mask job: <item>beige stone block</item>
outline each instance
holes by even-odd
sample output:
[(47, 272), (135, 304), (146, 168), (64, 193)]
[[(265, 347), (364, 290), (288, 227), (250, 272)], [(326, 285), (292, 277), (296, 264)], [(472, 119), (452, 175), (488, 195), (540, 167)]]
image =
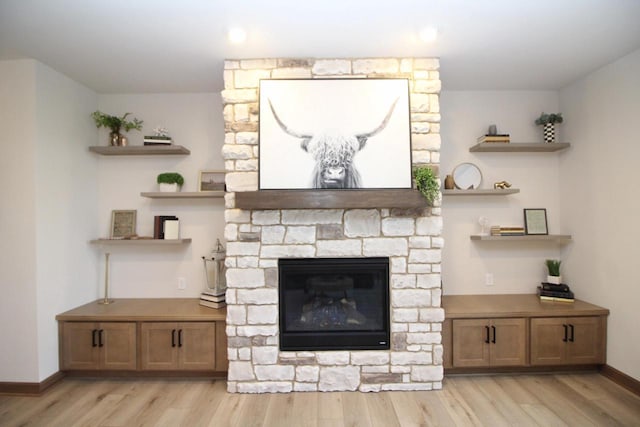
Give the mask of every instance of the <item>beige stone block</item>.
[(254, 69), (272, 69), (277, 67), (277, 60), (269, 58), (267, 59), (245, 59), (240, 61), (240, 68), (247, 70)]
[(230, 104), (252, 102), (258, 102), (257, 89), (226, 89), (221, 92), (222, 99), (225, 104)]
[(257, 172), (237, 172), (233, 173), (226, 173), (226, 181), (227, 191), (256, 191), (258, 188), (258, 176)]
[(311, 78), (312, 74), (310, 68), (278, 68), (273, 70), (272, 75), (272, 79), (301, 78)]
[(399, 61), (394, 58), (375, 58), (371, 59), (357, 59), (353, 61), (353, 74), (370, 74), (393, 73), (397, 73), (399, 70)]
[(351, 61), (342, 59), (318, 59), (313, 66), (312, 71), (314, 75), (326, 76), (331, 75), (342, 75), (351, 74)]

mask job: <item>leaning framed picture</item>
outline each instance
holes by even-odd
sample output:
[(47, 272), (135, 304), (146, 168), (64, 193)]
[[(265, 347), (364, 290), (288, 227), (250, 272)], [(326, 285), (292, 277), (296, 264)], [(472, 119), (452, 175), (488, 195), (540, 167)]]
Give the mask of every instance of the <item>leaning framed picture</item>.
[(204, 170), (199, 172), (199, 192), (218, 191), (225, 191), (225, 171), (210, 171)]
[(310, 189), (411, 188), (411, 139), (408, 79), (362, 79), (284, 79), (260, 81), (259, 112), (259, 189)]
[(530, 235), (548, 235), (547, 217), (546, 210), (547, 209), (542, 208), (538, 209), (524, 209), (525, 234)]
[(110, 238), (127, 238), (136, 235), (136, 220), (137, 210), (112, 210), (111, 223), (111, 229)]

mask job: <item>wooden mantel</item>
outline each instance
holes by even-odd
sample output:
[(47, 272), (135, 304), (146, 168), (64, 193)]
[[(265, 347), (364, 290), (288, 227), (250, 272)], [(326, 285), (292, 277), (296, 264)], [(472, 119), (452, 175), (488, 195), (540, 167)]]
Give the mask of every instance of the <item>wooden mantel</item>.
[(425, 208), (429, 206), (427, 200), (415, 189), (368, 189), (364, 190), (264, 190), (235, 193), (236, 207), (245, 210), (257, 209), (347, 209), (370, 208)]

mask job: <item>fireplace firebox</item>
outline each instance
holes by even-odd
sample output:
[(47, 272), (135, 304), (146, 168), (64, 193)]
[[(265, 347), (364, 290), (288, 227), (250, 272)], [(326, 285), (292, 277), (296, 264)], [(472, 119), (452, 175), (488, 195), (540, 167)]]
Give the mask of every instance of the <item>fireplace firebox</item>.
[(343, 350), (388, 349), (390, 345), (389, 296), (389, 258), (294, 258), (280, 259), (278, 263), (279, 275), (279, 304), (280, 350)]

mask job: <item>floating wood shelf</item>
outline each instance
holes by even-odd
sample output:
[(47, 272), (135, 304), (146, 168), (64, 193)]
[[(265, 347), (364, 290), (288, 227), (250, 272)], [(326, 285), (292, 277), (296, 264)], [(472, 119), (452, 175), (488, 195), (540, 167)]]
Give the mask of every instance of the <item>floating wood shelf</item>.
[(346, 209), (369, 208), (425, 208), (429, 206), (428, 202), (417, 190), (409, 189), (370, 189), (366, 190), (265, 190), (235, 193), (236, 208), (244, 209)]
[(139, 194), (143, 197), (157, 199), (187, 199), (220, 198), (224, 198), (225, 191), (210, 191), (208, 192), (142, 192)]
[(479, 143), (469, 148), (469, 152), (554, 152), (563, 150), (569, 148), (571, 143)]
[(191, 243), (191, 238), (173, 239), (113, 239), (102, 238), (98, 239), (90, 240), (90, 243), (95, 244), (122, 245), (120, 246), (135, 245), (175, 245), (186, 244)]
[(521, 191), (518, 189), (509, 188), (511, 189), (489, 189), (467, 190), (461, 190), (457, 189), (449, 190), (443, 190), (442, 192), (443, 196), (475, 196), (498, 195), (506, 195), (519, 193)]
[(470, 235), (471, 240), (486, 241), (554, 241), (560, 243), (564, 243), (569, 241), (572, 239), (571, 235), (532, 235), (510, 236), (502, 236), (480, 235)]
[(185, 155), (190, 154), (190, 150), (182, 146), (178, 145), (158, 146), (160, 145), (148, 146), (141, 145), (143, 146), (93, 146), (89, 147), (89, 151), (99, 154), (108, 156), (137, 155)]

